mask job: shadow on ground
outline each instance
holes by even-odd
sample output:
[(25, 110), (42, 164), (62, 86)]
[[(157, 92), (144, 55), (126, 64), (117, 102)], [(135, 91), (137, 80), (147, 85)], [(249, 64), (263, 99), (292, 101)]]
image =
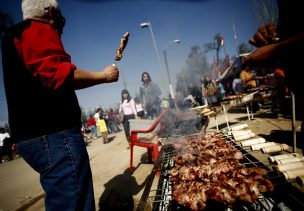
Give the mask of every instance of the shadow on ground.
[[(271, 135), (265, 135), (261, 134), (260, 136), (264, 138), (269, 142), (284, 143), (290, 146), (293, 146), (293, 135), (292, 131), (280, 130), (272, 130), (270, 134)], [(301, 132), (296, 132), (297, 146), (299, 148), (301, 148), (301, 145), (304, 145), (304, 143), (301, 142), (300, 133)]]
[(99, 211), (132, 211), (134, 207), (134, 203), (133, 196), (139, 193), (142, 188), (144, 188), (147, 182), (149, 174), (142, 184), (138, 184), (135, 178), (130, 173), (128, 167), (123, 173), (118, 175), (114, 177), (105, 184), (105, 189), (101, 196), (99, 200)]

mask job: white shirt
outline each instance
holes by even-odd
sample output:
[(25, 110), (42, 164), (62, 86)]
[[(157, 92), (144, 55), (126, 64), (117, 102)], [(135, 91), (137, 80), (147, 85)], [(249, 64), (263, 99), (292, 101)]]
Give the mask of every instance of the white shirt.
[(6, 138), (10, 138), (10, 135), (7, 133), (3, 133), (5, 134), (0, 133), (0, 146), (3, 146), (3, 140)]
[(144, 110), (142, 104), (135, 104), (136, 111), (139, 112)]
[(94, 114), (94, 118), (97, 126), (98, 126), (98, 121), (100, 120), (100, 116), (99, 112), (98, 112)]
[(123, 103), (120, 104), (119, 113), (123, 113), (125, 115), (130, 115), (135, 114), (136, 117), (137, 114), (135, 106), (135, 103), (133, 99), (131, 99), (128, 103), (128, 101), (126, 98), (123, 102)]

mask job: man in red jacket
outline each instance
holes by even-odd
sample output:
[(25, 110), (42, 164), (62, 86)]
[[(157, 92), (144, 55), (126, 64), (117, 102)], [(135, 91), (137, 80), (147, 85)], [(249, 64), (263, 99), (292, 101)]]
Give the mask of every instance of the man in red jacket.
[(95, 138), (97, 138), (97, 128), (95, 118), (92, 116), (91, 115), (88, 121), (88, 125), (90, 129), (92, 137)]
[[(114, 82), (118, 80), (119, 73), (116, 66), (109, 65), (99, 72), (88, 71), (79, 69), (71, 61), (70, 55), (66, 53), (60, 38), (65, 22), (64, 18), (61, 13), (56, 0), (22, 0), (22, 8), (24, 21), (12, 27), (3, 38), (2, 43), (3, 66), (4, 80), (9, 116), (9, 121), (12, 137), (16, 142), (17, 151), (30, 166), (40, 174), (41, 184), (46, 194), (45, 199), (46, 210), (78, 210), (95, 211), (95, 204), (92, 177), (88, 154), (81, 133), (81, 114), (75, 90), (89, 87), (97, 84)], [(41, 114), (48, 114), (42, 118)]]

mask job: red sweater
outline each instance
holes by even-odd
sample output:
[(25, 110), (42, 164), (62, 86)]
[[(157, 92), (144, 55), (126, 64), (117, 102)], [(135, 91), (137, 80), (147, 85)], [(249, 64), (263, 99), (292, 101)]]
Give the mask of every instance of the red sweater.
[(33, 20), (26, 20), (12, 27), (3, 38), (2, 43), (2, 47), (4, 82), (7, 100), (9, 116), (9, 120), (12, 136), (17, 139), (26, 139), (57, 132), (64, 130), (81, 126), (80, 110), (77, 98), (74, 89), (66, 83), (66, 79), (73, 80), (73, 73), (77, 66), (71, 63), (71, 59), (64, 49), (60, 37), (50, 24)]
[(96, 122), (94, 117), (91, 117), (88, 121), (88, 126), (91, 126), (96, 125)]

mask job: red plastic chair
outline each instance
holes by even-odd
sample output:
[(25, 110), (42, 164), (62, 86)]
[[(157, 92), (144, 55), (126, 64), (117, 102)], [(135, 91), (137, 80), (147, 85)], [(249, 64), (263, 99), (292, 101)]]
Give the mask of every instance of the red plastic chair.
[(133, 130), (131, 131), (130, 140), (130, 172), (132, 175), (133, 171), (133, 147), (136, 146), (142, 147), (146, 147), (148, 152), (148, 158), (151, 163), (152, 161), (152, 156), (154, 164), (157, 160), (159, 152), (158, 147), (158, 143), (154, 143), (140, 140), (140, 139), (138, 136), (139, 133), (149, 133), (153, 131), (157, 126), (164, 114), (168, 112), (170, 110), (165, 110), (157, 117), (151, 126), (151, 127), (145, 130)]

